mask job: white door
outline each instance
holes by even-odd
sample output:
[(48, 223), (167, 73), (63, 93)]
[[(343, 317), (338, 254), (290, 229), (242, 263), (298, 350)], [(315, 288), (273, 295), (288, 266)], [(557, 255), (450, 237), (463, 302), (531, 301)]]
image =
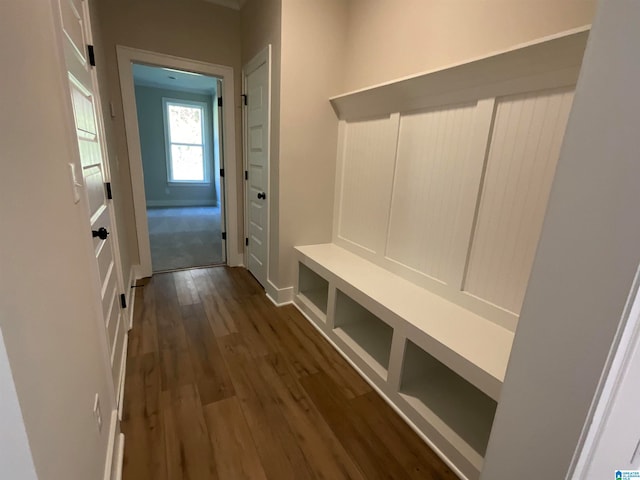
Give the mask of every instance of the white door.
[(96, 265), (99, 275), (102, 310), (108, 345), (114, 388), (117, 402), (119, 398), (117, 394), (121, 381), (121, 374), (126, 328), (121, 301), (114, 246), (115, 240), (111, 234), (111, 206), (106, 194), (105, 180), (108, 176), (106, 162), (103, 162), (103, 148), (98, 119), (99, 110), (93, 68), (90, 64), (87, 46), (90, 38), (88, 7), (85, 0), (60, 0), (65, 56), (81, 162), (81, 174), (83, 179), (84, 189), (78, 189), (78, 193), (84, 190), (90, 213), (88, 235), (92, 235), (94, 248)]
[(265, 287), (267, 279), (268, 245), (268, 222), (269, 144), (270, 130), (269, 126), (270, 94), (270, 45), (244, 67), (245, 115), (245, 127), (244, 131), (246, 167), (245, 180), (245, 204), (247, 260), (248, 269), (261, 284)]
[(634, 288), (629, 302), (630, 307), (626, 325), (623, 331), (600, 397), (594, 412), (594, 416), (578, 459), (577, 466), (571, 477), (574, 480), (592, 480), (620, 478), (613, 473), (626, 470), (640, 471), (640, 293)]

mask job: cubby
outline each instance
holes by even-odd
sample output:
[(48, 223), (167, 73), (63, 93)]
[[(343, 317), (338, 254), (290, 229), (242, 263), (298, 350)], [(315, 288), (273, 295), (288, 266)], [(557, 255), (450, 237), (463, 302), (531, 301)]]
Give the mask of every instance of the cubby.
[(335, 244), (321, 244), (295, 247), (298, 264), (298, 281), (294, 303), (311, 322), (386, 400), (401, 412), (414, 428), (436, 445), (440, 453), (463, 479), (476, 480), (481, 470), (513, 339), (512, 332), (417, 285)]
[[(405, 346), (400, 386), (400, 395), (426, 420), (435, 425), (444, 424), (444, 428), (439, 432), (453, 443), (459, 443), (454, 436), (456, 435), (473, 449), (480, 457), (484, 457), (496, 409), (497, 402), (408, 339)], [(441, 421), (436, 422), (434, 416)]]
[(393, 333), (393, 328), (353, 300), (341, 291), (337, 289), (336, 296), (336, 303), (334, 321), (334, 331), (354, 352), (382, 378), (386, 380), (389, 363)]
[(324, 320), (326, 318), (328, 302), (328, 294), (329, 288), (328, 281), (323, 278), (305, 265), (300, 262), (298, 274), (299, 275), (298, 284), (298, 296), (313, 309), (314, 306), (317, 310), (316, 314)]

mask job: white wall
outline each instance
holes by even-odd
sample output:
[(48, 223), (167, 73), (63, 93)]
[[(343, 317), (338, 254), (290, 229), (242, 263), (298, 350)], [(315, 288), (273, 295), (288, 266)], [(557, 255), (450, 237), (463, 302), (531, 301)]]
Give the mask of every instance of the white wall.
[(451, 0), (349, 0), (349, 28), (345, 51), (344, 90), (350, 91), (485, 55), (542, 37), (590, 23), (595, 9), (595, 0), (493, 0), (473, 1)]
[[(0, 61), (8, 70), (0, 93), (0, 153), (2, 161), (0, 180), (0, 266), (0, 326), (38, 478), (42, 480), (102, 479), (106, 453), (109, 414), (115, 404), (106, 355), (106, 345), (101, 339), (97, 314), (90, 259), (92, 247), (86, 205), (73, 203), (68, 163), (73, 161), (80, 168), (59, 32), (54, 27), (59, 20), (52, 7), (57, 1), (26, 0), (3, 3), (0, 36)], [(104, 424), (101, 433), (97, 430), (92, 411), (95, 392), (100, 394)], [(5, 379), (2, 389), (8, 388)]]
[(292, 246), (331, 242), (338, 123), (328, 99), (342, 90), (341, 70), (344, 64), (344, 48), (347, 16), (346, 3), (342, 0), (284, 0), (282, 4), (282, 51), (280, 132), (279, 199), (279, 266), (270, 266), (279, 287), (289, 287), (293, 282), (295, 265)]
[(590, 408), (619, 326), (640, 258), (640, 222), (638, 218), (640, 166), (640, 139), (637, 120), (640, 103), (637, 87), (640, 82), (640, 61), (635, 48), (640, 42), (640, 4), (632, 0), (602, 0), (593, 25), (558, 165), (540, 241), (523, 307), (488, 449), (482, 479), (503, 480), (518, 478), (565, 478), (584, 425), (589, 419)]

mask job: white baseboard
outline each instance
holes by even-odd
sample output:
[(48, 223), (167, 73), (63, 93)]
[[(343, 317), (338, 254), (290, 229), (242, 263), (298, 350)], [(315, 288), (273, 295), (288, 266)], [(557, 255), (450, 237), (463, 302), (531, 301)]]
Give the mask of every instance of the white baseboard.
[(112, 480), (122, 480), (123, 467), (124, 461), (124, 455), (125, 437), (123, 433), (120, 433), (119, 436), (118, 446), (116, 451), (117, 455), (115, 459), (115, 470), (112, 476)]
[(133, 272), (133, 280), (130, 286), (134, 286), (135, 282), (138, 280), (152, 276), (150, 275), (146, 275), (144, 271), (143, 270), (142, 265), (138, 264), (132, 266)]
[(244, 258), (243, 253), (238, 251), (234, 252), (233, 251), (229, 252), (229, 250), (233, 249), (233, 246), (229, 246), (228, 252), (227, 265), (230, 267), (244, 267)]
[(123, 446), (124, 448), (124, 436), (120, 431), (120, 424), (117, 410), (112, 410), (109, 426), (109, 435), (107, 447), (103, 480), (117, 480), (121, 479), (124, 454)]
[(214, 200), (207, 201), (195, 200), (147, 200), (146, 204), (148, 208), (149, 207), (187, 207), (194, 206), (192, 207), (205, 206), (217, 206), (217, 202)]
[(391, 398), (376, 385), (336, 344), (303, 310), (296, 302), (292, 302), (296, 308), (307, 320), (329, 343), (380, 396), (402, 419), (433, 451), (461, 480), (469, 480), (449, 458), (428, 438), (408, 416), (404, 414), (400, 408), (393, 402)]
[(117, 395), (118, 405), (118, 419), (122, 421), (123, 414), (124, 392), (125, 388), (126, 366), (127, 362), (128, 346), (128, 332), (125, 332), (124, 343), (122, 355), (120, 376)]
[(293, 303), (293, 295), (294, 291), (293, 286), (284, 288), (279, 288), (274, 285), (270, 280), (267, 280), (267, 284), (265, 289), (267, 297), (278, 307)]

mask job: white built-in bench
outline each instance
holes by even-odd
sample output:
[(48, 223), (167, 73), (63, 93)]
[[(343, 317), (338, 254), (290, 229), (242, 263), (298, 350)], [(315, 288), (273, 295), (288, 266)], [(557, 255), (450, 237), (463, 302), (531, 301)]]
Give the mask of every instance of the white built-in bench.
[(460, 471), (480, 471), (513, 340), (512, 332), (430, 292), (334, 244), (295, 247), (298, 263), (298, 274), (294, 303), (308, 318), (386, 399), (409, 420), (412, 425)]
[(531, 269), (588, 35), (587, 26), (520, 45), (495, 54), (330, 98), (338, 123), (332, 243), (295, 247), (298, 277), (295, 283), (295, 304), (326, 337), (463, 478), (479, 479)]

